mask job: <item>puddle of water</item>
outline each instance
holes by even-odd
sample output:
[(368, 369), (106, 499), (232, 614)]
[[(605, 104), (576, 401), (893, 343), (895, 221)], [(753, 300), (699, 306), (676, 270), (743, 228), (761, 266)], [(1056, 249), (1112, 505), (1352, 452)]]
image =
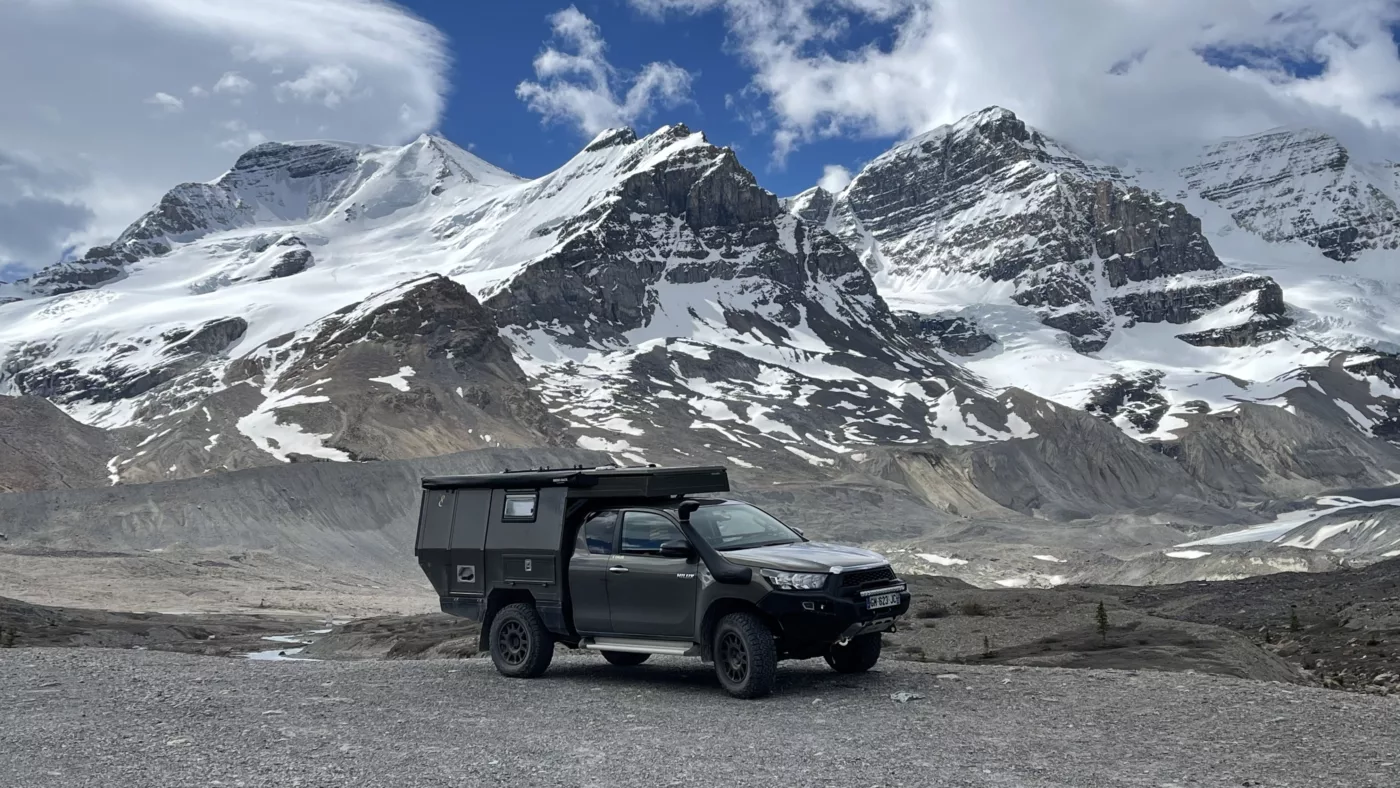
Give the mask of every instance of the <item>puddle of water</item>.
[(313, 658), (294, 656), (304, 651), (304, 647), (286, 649), (275, 649), (250, 653), (245, 655), (247, 659), (258, 661), (320, 661)]

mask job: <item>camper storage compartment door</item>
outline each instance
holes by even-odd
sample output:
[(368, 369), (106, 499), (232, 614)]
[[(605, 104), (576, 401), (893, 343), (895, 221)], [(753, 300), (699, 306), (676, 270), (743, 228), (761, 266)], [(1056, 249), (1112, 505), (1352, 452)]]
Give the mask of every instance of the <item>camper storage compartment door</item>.
[(480, 595), (484, 593), (485, 585), (484, 547), (490, 513), (491, 491), (484, 489), (461, 489), (453, 491), (456, 501), (452, 524), (452, 538), (450, 554), (449, 579), (452, 594)]
[(492, 588), (514, 588), (529, 591), (549, 623), (545, 608), (557, 608), (561, 602), (559, 555), (563, 537), (567, 487), (546, 487), (531, 489), (491, 489), (490, 525), (486, 540), (487, 571)]
[(415, 551), (419, 565), (429, 579), (440, 596), (450, 593), (449, 549), (455, 496), (452, 490), (425, 490), (422, 495)]

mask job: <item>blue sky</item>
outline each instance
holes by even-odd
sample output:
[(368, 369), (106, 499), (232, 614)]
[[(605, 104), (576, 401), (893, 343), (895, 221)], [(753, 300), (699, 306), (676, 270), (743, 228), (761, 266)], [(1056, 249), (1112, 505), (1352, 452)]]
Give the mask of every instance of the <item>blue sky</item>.
[[(893, 136), (824, 139), (798, 149), (780, 162), (774, 161), (770, 130), (756, 132), (735, 108), (726, 106), (726, 96), (736, 97), (749, 109), (757, 108), (755, 100), (741, 97), (751, 75), (729, 45), (724, 15), (715, 11), (682, 18), (656, 19), (623, 0), (578, 0), (572, 4), (597, 24), (608, 45), (608, 60), (622, 72), (634, 72), (652, 61), (670, 61), (692, 73), (692, 100), (678, 107), (657, 109), (632, 125), (642, 134), (664, 124), (678, 122), (705, 133), (713, 143), (735, 147), (742, 163), (755, 173), (765, 187), (785, 197), (817, 184), (826, 165), (837, 164), (852, 170), (889, 146)], [(444, 0), (409, 0), (402, 4), (447, 34), (453, 59), (451, 90), (439, 131), (491, 162), (526, 177), (544, 175), (578, 151), (587, 136), (560, 122), (544, 122), (515, 95), (518, 83), (535, 78), (532, 63), (552, 34), (548, 17), (571, 3), (543, 0), (461, 3)], [(889, 25), (870, 25), (852, 32), (849, 37), (873, 40), (888, 33)]]

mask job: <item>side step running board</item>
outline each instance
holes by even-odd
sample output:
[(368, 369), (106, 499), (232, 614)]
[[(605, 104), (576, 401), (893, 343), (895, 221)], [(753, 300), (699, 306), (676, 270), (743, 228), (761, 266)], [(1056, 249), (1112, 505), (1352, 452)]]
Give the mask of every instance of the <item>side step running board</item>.
[(653, 654), (675, 656), (700, 656), (700, 649), (698, 645), (687, 641), (671, 641), (634, 638), (585, 638), (580, 644), (584, 648), (593, 650)]

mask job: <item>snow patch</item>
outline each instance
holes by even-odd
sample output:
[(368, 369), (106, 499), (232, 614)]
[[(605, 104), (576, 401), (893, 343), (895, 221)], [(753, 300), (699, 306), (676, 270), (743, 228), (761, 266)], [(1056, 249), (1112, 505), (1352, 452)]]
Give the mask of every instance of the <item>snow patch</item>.
[(943, 566), (948, 566), (965, 565), (969, 563), (967, 560), (942, 556), (942, 555), (927, 553), (916, 553), (917, 557), (927, 562)]
[(289, 455), (295, 453), (336, 461), (352, 461), (351, 457), (344, 451), (323, 445), (331, 434), (311, 434), (292, 422), (280, 422), (278, 411), (287, 408), (330, 401), (328, 397), (301, 395), (300, 391), (326, 381), (319, 381), (300, 388), (278, 393), (264, 392), (265, 399), (253, 412), (239, 419), (236, 424), (237, 430), (264, 451), (283, 462), (290, 462)]
[(406, 392), (411, 389), (406, 378), (415, 375), (415, 370), (409, 366), (402, 366), (396, 374), (386, 376), (377, 378), (370, 378), (368, 381), (387, 384), (400, 391)]

